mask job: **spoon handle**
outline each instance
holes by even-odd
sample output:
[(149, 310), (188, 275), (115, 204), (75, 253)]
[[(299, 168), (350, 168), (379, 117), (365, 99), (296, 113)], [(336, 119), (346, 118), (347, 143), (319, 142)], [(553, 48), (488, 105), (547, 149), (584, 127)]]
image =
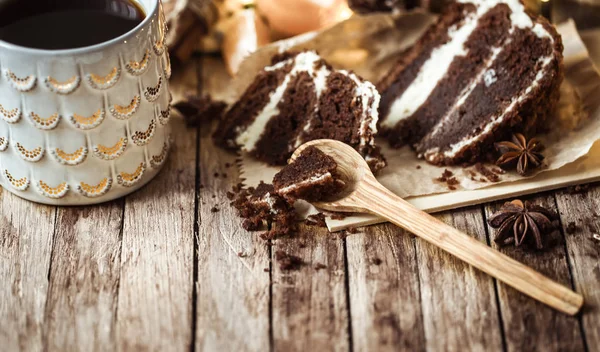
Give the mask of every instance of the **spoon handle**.
[(567, 314), (574, 315), (579, 311), (583, 304), (582, 296), (513, 259), (489, 247), (485, 244), (446, 224), (409, 204), (386, 189), (373, 179), (371, 182), (367, 182), (363, 190), (369, 196), (362, 198), (372, 200), (362, 204), (365, 208), (433, 244), (497, 279), (533, 298)]

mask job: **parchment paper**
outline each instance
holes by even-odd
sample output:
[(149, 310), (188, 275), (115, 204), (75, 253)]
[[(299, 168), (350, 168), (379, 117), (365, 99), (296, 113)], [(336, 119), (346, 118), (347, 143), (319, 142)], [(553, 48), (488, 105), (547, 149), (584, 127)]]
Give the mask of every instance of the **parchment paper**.
[[(394, 57), (417, 39), (433, 18), (420, 12), (394, 17), (387, 15), (378, 15), (351, 19), (321, 33), (312, 33), (268, 46), (248, 58), (243, 65), (244, 74), (236, 79), (233, 84), (234, 92), (233, 99), (242, 92), (260, 69), (269, 63), (269, 59), (275, 52), (289, 48), (302, 49), (315, 49), (336, 67), (354, 70), (367, 79), (375, 81), (386, 72)], [(596, 140), (600, 139), (600, 78), (589, 58), (587, 50), (579, 36), (573, 22), (567, 22), (557, 28), (563, 37), (566, 79), (561, 89), (561, 103), (552, 124), (553, 132), (539, 137), (547, 147), (544, 153), (546, 157), (545, 167), (530, 175), (530, 187), (519, 186), (520, 194), (534, 192), (541, 187), (534, 182), (537, 175), (556, 170), (586, 155)], [(449, 192), (447, 184), (436, 180), (446, 168), (436, 167), (416, 158), (415, 153), (408, 147), (397, 150), (390, 149), (384, 141), (378, 140), (380, 146), (390, 165), (378, 177), (380, 182), (401, 197), (427, 196)], [(523, 177), (512, 172), (500, 176), (500, 182), (492, 183), (472, 168), (447, 167), (456, 177), (460, 184), (455, 192), (497, 187), (506, 183), (518, 182), (527, 184)], [(248, 186), (254, 186), (262, 180), (269, 182), (278, 169), (266, 165), (244, 154), (242, 165), (243, 176)], [(342, 223), (352, 226), (356, 221), (347, 217)], [(303, 215), (316, 210), (302, 205)], [(455, 204), (466, 205), (457, 196)], [(487, 169), (498, 169), (492, 165), (487, 165)], [(453, 204), (447, 204), (446, 209), (451, 208)], [(477, 176), (472, 180), (473, 172)], [(471, 199), (472, 204), (478, 199)], [(506, 190), (507, 194), (515, 193)]]

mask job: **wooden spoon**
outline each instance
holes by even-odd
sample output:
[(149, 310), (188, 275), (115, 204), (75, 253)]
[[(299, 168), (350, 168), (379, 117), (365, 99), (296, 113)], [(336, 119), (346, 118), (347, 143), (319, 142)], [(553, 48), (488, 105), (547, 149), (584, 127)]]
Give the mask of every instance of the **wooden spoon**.
[(491, 248), (477, 240), (417, 209), (381, 185), (375, 178), (364, 159), (351, 147), (341, 142), (332, 140), (317, 140), (306, 143), (297, 149), (290, 160), (294, 160), (307, 147), (314, 146), (335, 159), (341, 177), (346, 184), (346, 189), (333, 200), (313, 204), (322, 209), (338, 212), (347, 212), (370, 213), (380, 216), (420, 237), (514, 288), (562, 312), (573, 315), (579, 311), (583, 304), (582, 296), (513, 259)]

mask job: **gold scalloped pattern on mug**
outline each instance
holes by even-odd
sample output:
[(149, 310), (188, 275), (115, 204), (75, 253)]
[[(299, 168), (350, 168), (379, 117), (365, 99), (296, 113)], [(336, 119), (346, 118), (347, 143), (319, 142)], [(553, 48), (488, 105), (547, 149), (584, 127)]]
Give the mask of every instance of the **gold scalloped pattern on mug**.
[(171, 106), (170, 103), (166, 110), (159, 110), (158, 113), (158, 119), (161, 125), (167, 125), (170, 118), (171, 112)]
[(164, 56), (163, 56), (165, 60), (163, 71), (164, 71), (164, 74), (167, 80), (171, 78), (172, 74), (172, 69), (171, 65), (170, 56), (168, 52), (166, 52)]
[(11, 70), (6, 70), (5, 73), (6, 78), (15, 89), (21, 92), (26, 92), (30, 91), (35, 88), (37, 81), (36, 77), (34, 75), (30, 75), (25, 77), (17, 77)]
[(149, 65), (151, 57), (151, 55), (150, 50), (146, 50), (146, 51), (143, 57), (140, 61), (136, 61), (132, 60), (125, 64), (125, 68), (130, 74), (135, 76), (139, 76), (145, 73), (150, 65)]
[(20, 191), (25, 191), (28, 189), (29, 185), (29, 180), (27, 177), (23, 177), (19, 179), (14, 178), (9, 172), (6, 168), (4, 171), (4, 175), (5, 177), (14, 188)]
[(96, 74), (92, 73), (86, 75), (89, 84), (95, 89), (100, 90), (106, 90), (111, 88), (119, 81), (121, 74), (121, 69), (118, 67), (114, 67), (108, 75), (104, 76), (100, 76)]
[(103, 121), (105, 117), (105, 110), (101, 108), (97, 111), (90, 117), (85, 117), (78, 114), (75, 114), (69, 117), (71, 123), (81, 130), (89, 130), (95, 128), (100, 125)]
[(81, 147), (73, 153), (68, 153), (59, 148), (57, 148), (50, 150), (51, 155), (60, 163), (64, 165), (73, 166), (77, 165), (83, 162), (86, 158), (88, 154), (88, 149), (85, 147)]
[(21, 116), (21, 111), (19, 108), (15, 108), (11, 110), (6, 109), (1, 103), (0, 105), (0, 114), (3, 120), (4, 120), (9, 123), (14, 123), (18, 122)]
[(102, 196), (110, 190), (112, 186), (112, 178), (105, 178), (96, 185), (90, 185), (83, 182), (80, 182), (76, 189), (82, 195), (89, 198), (94, 198)]
[(135, 145), (139, 146), (143, 146), (147, 145), (154, 135), (156, 130), (156, 123), (154, 119), (151, 121), (147, 130), (143, 132), (139, 131), (136, 131), (131, 137), (132, 140)]
[(156, 55), (160, 57), (166, 50), (165, 40), (166, 30), (166, 22), (164, 19), (164, 17), (159, 15), (158, 33), (158, 37), (156, 41), (153, 43), (153, 49)]
[(13, 144), (14, 148), (23, 159), (30, 162), (37, 162), (42, 159), (42, 158), (44, 154), (44, 149), (41, 147), (37, 147), (31, 150), (29, 150), (24, 147), (18, 142)]
[(121, 120), (125, 120), (130, 118), (136, 113), (140, 106), (141, 102), (141, 97), (137, 94), (132, 100), (129, 105), (125, 106), (117, 105), (118, 104), (113, 105), (110, 109), (112, 115), (116, 118)]
[(41, 180), (36, 183), (36, 185), (39, 192), (44, 196), (48, 198), (55, 199), (59, 199), (64, 197), (67, 193), (69, 189), (68, 183), (64, 182), (60, 184), (56, 187), (51, 187), (46, 183)]
[(5, 151), (8, 147), (8, 138), (4, 137), (0, 137), (0, 151)]
[(112, 160), (116, 159), (121, 156), (127, 147), (128, 141), (126, 137), (122, 137), (115, 145), (108, 147), (102, 145), (98, 145), (94, 147), (93, 151), (95, 156), (101, 159), (106, 160)]
[(89, 185), (84, 182), (80, 182), (77, 186), (77, 190), (82, 196), (90, 198), (95, 198), (100, 197), (104, 195), (109, 191), (112, 186), (112, 178), (106, 177), (95, 186)]
[(81, 78), (76, 75), (62, 82), (61, 82), (50, 76), (46, 77), (44, 81), (49, 90), (55, 93), (63, 95), (67, 95), (72, 93), (80, 86)]
[(142, 177), (146, 170), (146, 165), (143, 161), (133, 173), (120, 172), (117, 176), (117, 180), (119, 184), (126, 187), (130, 187), (135, 185), (136, 183), (140, 181)]
[(165, 142), (162, 149), (160, 154), (152, 156), (151, 156), (150, 160), (150, 164), (152, 168), (159, 168), (165, 161), (167, 157), (169, 149), (169, 143)]
[(162, 87), (163, 81), (162, 74), (159, 78), (157, 85), (154, 87), (147, 87), (145, 92), (144, 93), (145, 96), (147, 101), (152, 103), (153, 102), (154, 102), (159, 98)]
[(51, 130), (55, 128), (58, 124), (60, 120), (61, 116), (57, 113), (54, 114), (47, 118), (43, 118), (37, 114), (33, 112), (30, 112), (30, 116), (31, 120), (35, 126), (39, 129), (44, 130)]

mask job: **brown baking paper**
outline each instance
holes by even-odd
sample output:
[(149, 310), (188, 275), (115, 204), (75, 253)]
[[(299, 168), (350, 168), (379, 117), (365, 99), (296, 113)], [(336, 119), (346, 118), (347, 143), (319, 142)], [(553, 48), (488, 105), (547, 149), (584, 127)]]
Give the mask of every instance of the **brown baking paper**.
[[(551, 133), (539, 137), (547, 147), (545, 151), (545, 165), (525, 179), (512, 171), (499, 176), (501, 181), (495, 183), (476, 172), (474, 167), (437, 167), (420, 160), (410, 148), (391, 149), (384, 140), (377, 140), (390, 165), (377, 177), (380, 182), (400, 197), (411, 198), (450, 193), (447, 183), (436, 181), (446, 169), (452, 171), (459, 183), (453, 193), (457, 195), (446, 200), (443, 207), (436, 207), (429, 203), (420, 206), (431, 211), (451, 208), (485, 201), (489, 198), (482, 193), (480, 198), (470, 195), (466, 203), (460, 196), (461, 192), (502, 187), (506, 194), (514, 194), (506, 184), (518, 183), (519, 194), (532, 193), (548, 185), (536, 183), (537, 176), (562, 168), (586, 155), (600, 136), (600, 78), (589, 58), (588, 52), (571, 21), (557, 27), (563, 38), (566, 78), (561, 90), (561, 100), (554, 119)], [(242, 64), (241, 74), (233, 83), (233, 100), (242, 93), (258, 71), (268, 64), (271, 56), (278, 51), (288, 49), (315, 49), (336, 68), (352, 69), (367, 79), (377, 81), (389, 68), (397, 54), (415, 41), (431, 21), (432, 16), (420, 13), (396, 16), (380, 15), (353, 18), (320, 33), (312, 33), (268, 46), (251, 56)], [(270, 167), (244, 154), (242, 165), (243, 178), (248, 186), (255, 186), (261, 181), (269, 182), (279, 168)], [(358, 221), (351, 217), (345, 219), (341, 224), (349, 226), (355, 226)], [(499, 170), (494, 165), (485, 165), (489, 170)], [(586, 177), (590, 177), (588, 164)], [(304, 207), (312, 212), (316, 210)], [(571, 177), (571, 182), (578, 177)], [(546, 183), (553, 184), (551, 179)]]

